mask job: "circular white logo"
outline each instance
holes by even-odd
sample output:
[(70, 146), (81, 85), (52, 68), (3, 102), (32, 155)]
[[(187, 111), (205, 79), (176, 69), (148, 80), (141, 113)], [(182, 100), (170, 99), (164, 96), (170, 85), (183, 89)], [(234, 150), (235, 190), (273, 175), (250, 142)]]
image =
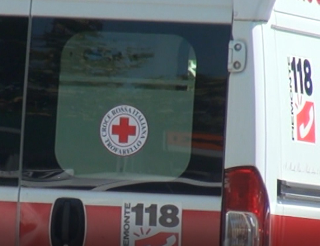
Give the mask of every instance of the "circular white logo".
[(100, 127), (100, 136), (103, 143), (106, 148), (111, 152), (117, 155), (122, 156), (126, 156), (131, 155), (135, 153), (141, 149), (145, 143), (148, 135), (148, 125), (146, 119), (142, 113), (137, 109), (131, 106), (125, 105), (121, 105), (113, 108), (105, 114), (102, 120)]

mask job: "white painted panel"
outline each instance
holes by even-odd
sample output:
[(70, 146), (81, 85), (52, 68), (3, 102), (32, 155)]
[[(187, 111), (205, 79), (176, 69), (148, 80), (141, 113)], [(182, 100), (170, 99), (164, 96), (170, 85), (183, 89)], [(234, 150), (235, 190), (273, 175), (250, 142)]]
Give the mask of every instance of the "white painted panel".
[[(279, 95), (280, 99), (279, 104), (281, 115), (279, 127), (281, 127), (281, 149), (282, 154), (280, 179), (297, 183), (316, 185), (320, 186), (320, 162), (319, 164), (320, 153), (320, 72), (318, 68), (320, 65), (320, 55), (318, 47), (320, 40), (319, 29), (320, 31), (320, 22), (302, 18), (281, 14), (277, 14), (277, 25), (272, 26), (276, 31), (277, 57)], [(308, 89), (312, 84), (312, 90)], [(310, 86), (310, 79), (312, 82)]]
[(271, 27), (271, 23), (262, 25), (263, 31), (263, 40), (264, 50), (263, 48), (265, 75), (265, 82), (264, 86), (265, 100), (265, 139), (266, 143), (265, 148), (266, 177), (265, 181), (270, 204), (270, 211), (272, 215), (276, 212), (277, 198), (277, 180), (279, 177), (281, 158), (281, 139), (280, 119), (281, 115), (279, 107), (279, 93), (277, 72), (276, 55), (276, 46), (275, 42), (274, 31)]
[(255, 78), (254, 69), (254, 61), (252, 33), (253, 25), (251, 22), (235, 21), (233, 25), (233, 30), (232, 35), (235, 40), (240, 40), (246, 44), (246, 65), (244, 71), (237, 73), (231, 73), (229, 79), (227, 115), (226, 136), (225, 164), (225, 168), (229, 168), (237, 166), (250, 165), (255, 165), (256, 157), (256, 139), (255, 104), (255, 89), (254, 82)]
[(275, 214), (285, 216), (292, 216), (300, 218), (307, 218), (320, 220), (320, 209), (319, 207), (305, 206), (290, 204), (278, 204), (277, 207)]
[(89, 1), (79, 0), (33, 0), (32, 15), (35, 16), (50, 16), (61, 17), (84, 18), (135, 20), (166, 21), (189, 22), (199, 22), (210, 23), (214, 22), (219, 23), (231, 23), (232, 11), (232, 0), (199, 0), (195, 1), (187, 0), (174, 0), (170, 1), (150, 0), (137, 1), (93, 0)]
[(277, 0), (276, 4), (275, 5), (275, 11), (280, 12), (303, 17), (311, 19), (320, 20), (320, 1), (318, 0), (307, 0), (309, 1), (303, 0)]
[(0, 7), (0, 15), (4, 15), (13, 16), (11, 15), (20, 16), (28, 16), (30, 11), (29, 12), (30, 5), (30, 1), (28, 0), (1, 0)]
[(242, 20), (263, 21), (267, 21), (269, 18), (274, 4), (276, 0), (258, 0), (260, 1), (252, 0), (234, 0), (234, 19), (237, 20)]
[[(284, 31), (295, 32), (299, 35), (312, 36), (316, 36), (320, 37), (320, 21), (316, 21), (312, 19), (309, 19), (301, 18), (297, 16), (279, 13), (275, 13), (276, 23), (276, 24), (272, 26), (276, 29), (279, 29)], [(320, 11), (319, 13), (319, 18), (320, 16)]]
[(182, 209), (206, 211), (221, 211), (221, 197), (204, 196), (172, 195), (134, 193), (114, 192), (86, 191), (78, 191), (62, 189), (40, 189), (26, 188), (22, 187), (21, 190), (20, 202), (47, 203), (54, 203), (55, 200), (60, 197), (72, 197), (81, 199), (86, 205), (115, 206), (122, 206), (124, 201), (143, 201), (166, 202), (170, 202), (174, 201), (182, 204)]
[(0, 186), (0, 201), (3, 202), (17, 202), (18, 198), (18, 189), (16, 187)]

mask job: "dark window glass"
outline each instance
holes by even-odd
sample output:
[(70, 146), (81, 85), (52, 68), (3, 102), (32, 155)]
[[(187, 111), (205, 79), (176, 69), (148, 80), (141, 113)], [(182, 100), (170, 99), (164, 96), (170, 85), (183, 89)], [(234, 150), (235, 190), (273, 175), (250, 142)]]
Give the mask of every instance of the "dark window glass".
[(230, 26), (171, 23), (52, 19), (35, 18), (33, 22), (27, 100), (26, 130), (24, 148), (24, 185), (46, 187), (147, 192), (155, 192), (181, 194), (220, 194), (221, 186), (227, 76), (227, 57)]
[(17, 184), (17, 179), (15, 178), (17, 175), (19, 156), (20, 138), (22, 103), (25, 62), (28, 20), (27, 18), (9, 17), (0, 17), (0, 184)]

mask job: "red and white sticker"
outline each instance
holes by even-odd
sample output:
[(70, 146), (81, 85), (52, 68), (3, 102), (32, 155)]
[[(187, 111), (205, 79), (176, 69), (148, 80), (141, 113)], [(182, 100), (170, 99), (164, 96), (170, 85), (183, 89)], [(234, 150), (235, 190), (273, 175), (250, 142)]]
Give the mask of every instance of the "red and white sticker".
[(296, 119), (297, 117), (297, 127), (298, 125), (297, 134), (297, 140), (299, 141), (303, 141), (313, 143), (315, 142), (315, 119), (314, 114), (315, 116), (314, 107), (314, 102), (306, 101), (305, 101), (303, 105), (304, 106), (301, 106), (300, 110), (297, 114)]
[(148, 134), (148, 126), (147, 121), (144, 115), (139, 110), (134, 107), (126, 105), (120, 105), (109, 110), (104, 116), (100, 126), (100, 136), (102, 141), (104, 145), (108, 150), (114, 154), (121, 156), (128, 156), (133, 154), (139, 151), (143, 147), (146, 142)]
[(316, 123), (315, 110), (315, 104), (313, 94), (315, 88), (313, 86), (317, 84), (313, 82), (312, 70), (312, 66), (310, 60), (306, 58), (296, 57), (292, 57), (288, 57), (289, 78), (290, 100), (291, 128), (291, 137), (293, 141), (305, 142), (310, 143), (315, 143), (316, 140), (315, 135), (315, 127)]
[(122, 209), (121, 234), (121, 246), (181, 246), (181, 227), (182, 219), (181, 206), (175, 203), (166, 203), (132, 202), (124, 202)]

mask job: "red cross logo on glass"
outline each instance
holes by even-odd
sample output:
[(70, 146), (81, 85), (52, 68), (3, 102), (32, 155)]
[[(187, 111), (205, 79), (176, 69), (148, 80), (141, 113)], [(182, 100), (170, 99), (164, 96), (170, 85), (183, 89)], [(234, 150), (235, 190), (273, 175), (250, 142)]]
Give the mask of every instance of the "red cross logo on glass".
[(120, 136), (119, 137), (119, 143), (128, 143), (128, 140), (129, 136), (135, 136), (136, 134), (136, 126), (132, 125), (129, 125), (129, 118), (127, 117), (120, 117), (120, 120), (119, 125), (113, 125), (112, 128), (112, 134)]
[(143, 147), (146, 142), (148, 135), (148, 124), (146, 119), (142, 112), (136, 108), (128, 105), (119, 105), (109, 110), (104, 116), (101, 122), (100, 127), (100, 137), (104, 146), (111, 152), (119, 156), (127, 156), (132, 155), (137, 152)]

